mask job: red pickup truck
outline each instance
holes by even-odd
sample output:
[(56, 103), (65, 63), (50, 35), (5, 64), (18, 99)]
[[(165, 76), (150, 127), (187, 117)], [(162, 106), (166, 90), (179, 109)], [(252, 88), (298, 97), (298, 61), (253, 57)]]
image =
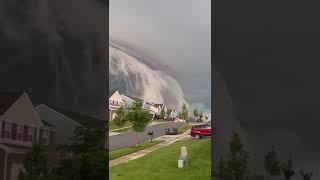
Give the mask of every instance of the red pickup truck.
[(192, 127), (191, 130), (191, 136), (197, 139), (201, 139), (203, 137), (207, 136), (211, 136), (211, 124), (203, 124), (201, 125), (197, 125)]

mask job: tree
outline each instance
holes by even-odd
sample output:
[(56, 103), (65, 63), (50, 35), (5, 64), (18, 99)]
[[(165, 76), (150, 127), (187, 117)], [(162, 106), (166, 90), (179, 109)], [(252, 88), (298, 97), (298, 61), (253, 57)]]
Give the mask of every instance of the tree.
[(193, 115), (197, 120), (197, 118), (199, 115), (198, 111), (199, 110), (195, 109), (194, 108)]
[(146, 126), (150, 123), (151, 119), (149, 115), (149, 112), (142, 109), (142, 102), (134, 102), (132, 109), (129, 113), (128, 111), (126, 118), (131, 122), (132, 122), (132, 127), (136, 134), (136, 146), (138, 146), (138, 137), (137, 139), (138, 132), (142, 132), (144, 131)]
[(119, 127), (122, 127), (126, 122), (126, 116), (123, 106), (122, 106), (117, 110), (116, 115), (116, 116), (113, 121), (114, 121), (115, 125)]
[(105, 179), (108, 174), (106, 165), (107, 159), (105, 147), (106, 129), (102, 128), (98, 129), (94, 128), (90, 128), (81, 126), (77, 128), (74, 132), (74, 136), (72, 139), (72, 145), (67, 145), (60, 149), (60, 154), (66, 154), (67, 156), (62, 159), (59, 163), (57, 167), (54, 168), (52, 173), (60, 180), (84, 180)]
[(22, 180), (43, 180), (47, 179), (48, 171), (49, 171), (48, 168), (47, 160), (42, 146), (38, 144), (34, 144), (30, 152), (27, 153), (23, 162), (24, 167), (25, 171), (20, 171), (19, 178), (17, 179)]
[(182, 119), (186, 120), (188, 117), (188, 110), (185, 103), (183, 103), (182, 109), (181, 113)]
[(283, 163), (282, 170), (285, 180), (290, 180), (291, 178), (295, 173), (294, 169), (293, 171), (292, 160), (290, 159), (285, 163)]
[(249, 157), (248, 152), (244, 150), (243, 145), (241, 142), (239, 135), (237, 133), (233, 132), (233, 137), (231, 141), (229, 143), (231, 154), (229, 161), (227, 162), (228, 166), (228, 170), (229, 168), (235, 180), (241, 180), (247, 177), (249, 172), (248, 169), (248, 161)]
[(165, 119), (166, 113), (163, 107), (160, 112), (160, 119), (163, 119), (161, 120)]
[(303, 179), (304, 180), (311, 180), (312, 174), (312, 172), (307, 173), (302, 171), (303, 170), (300, 170), (300, 174)]
[(166, 114), (167, 118), (167, 119), (171, 117), (172, 110), (170, 109), (168, 109)]
[(225, 162), (222, 156), (219, 161), (218, 170), (219, 176), (221, 180), (223, 180), (227, 178), (228, 172), (226, 161)]
[[(264, 165), (265, 169), (271, 177), (272, 176), (279, 176), (281, 173), (281, 169), (280, 160), (278, 155), (276, 151), (274, 146), (272, 146), (272, 150), (266, 154), (265, 159)], [(273, 177), (272, 179), (274, 179)]]

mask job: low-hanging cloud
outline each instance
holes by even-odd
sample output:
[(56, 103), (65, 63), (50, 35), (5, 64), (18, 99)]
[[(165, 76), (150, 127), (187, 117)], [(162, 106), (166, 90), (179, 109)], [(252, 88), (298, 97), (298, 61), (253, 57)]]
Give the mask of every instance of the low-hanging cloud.
[(194, 1), (195, 0), (155, 1), (139, 0), (134, 2), (129, 0), (110, 0), (110, 40), (116, 43), (132, 47), (145, 56), (149, 57), (153, 60), (160, 61), (163, 65), (160, 70), (167, 72), (175, 77), (181, 85), (185, 94), (187, 100), (191, 103), (201, 103), (205, 105), (207, 109), (210, 109), (210, 102), (211, 82), (210, 78), (211, 56), (211, 2), (210, 0)]

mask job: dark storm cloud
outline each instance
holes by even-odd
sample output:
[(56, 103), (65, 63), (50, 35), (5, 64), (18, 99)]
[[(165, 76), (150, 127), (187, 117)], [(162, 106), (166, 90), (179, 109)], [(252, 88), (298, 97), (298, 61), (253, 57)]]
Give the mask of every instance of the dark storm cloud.
[[(320, 135), (318, 129), (320, 116), (319, 112), (320, 98), (319, 70), (320, 46), (320, 13), (316, 7), (320, 7), (318, 2), (279, 1), (272, 0), (264, 1), (253, 1), (249, 0), (240, 2), (231, 0), (216, 2), (216, 30), (215, 34), (216, 54), (214, 65), (224, 76), (234, 103), (238, 110), (240, 121), (244, 121), (249, 127), (249, 132), (259, 135), (273, 137), (268, 139), (268, 143), (279, 143), (285, 146), (286, 141), (299, 140), (298, 147), (291, 149), (292, 151), (311, 152), (320, 150), (320, 144), (312, 140)], [(272, 136), (272, 131), (278, 131), (279, 139)], [(301, 164), (308, 163), (303, 161), (303, 155), (299, 159)], [(288, 138), (281, 138), (281, 131), (283, 136)], [(287, 137), (286, 134), (295, 134)], [(315, 158), (320, 157), (317, 153)], [(320, 162), (316, 162), (319, 167)]]
[(210, 100), (211, 82), (210, 78), (211, 54), (211, 0), (205, 0), (198, 1), (190, 0), (173, 0), (175, 1), (161, 0), (156, 1), (140, 0), (135, 1), (127, 0), (110, 0), (110, 38), (116, 42), (121, 42), (133, 47), (152, 60), (161, 62), (162, 66), (158, 67), (173, 76), (178, 80), (182, 87), (189, 102), (200, 103), (204, 103), (210, 110)]
[(107, 82), (105, 72), (107, 55), (106, 46), (108, 39), (108, 9), (105, 1), (80, 0), (70, 0), (66, 1), (62, 0), (24, 1), (14, 1), (0, 0), (0, 45), (1, 51), (0, 55), (1, 61), (1, 91), (24, 90), (28, 91), (35, 103), (45, 103), (62, 106), (72, 110), (81, 111), (85, 113), (99, 113), (101, 116), (104, 111), (104, 104), (105, 93), (103, 84)]

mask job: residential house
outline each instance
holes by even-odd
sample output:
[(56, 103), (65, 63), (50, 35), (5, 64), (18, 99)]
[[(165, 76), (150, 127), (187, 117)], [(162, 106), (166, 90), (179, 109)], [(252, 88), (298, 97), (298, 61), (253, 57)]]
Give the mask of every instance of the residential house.
[(17, 180), (19, 173), (23, 168), (23, 161), (27, 152), (31, 149), (33, 144), (40, 144), (44, 145), (48, 160), (50, 161), (54, 159), (55, 149), (55, 135), (56, 131), (54, 126), (49, 123), (44, 119), (40, 118), (27, 94), (18, 92), (11, 92), (7, 93), (0, 93), (0, 180)]
[[(156, 115), (155, 116), (156, 118), (160, 118), (161, 111), (164, 110), (165, 113), (167, 113), (167, 107), (163, 104), (154, 104), (154, 105), (157, 110), (156, 111)], [(165, 117), (166, 119), (166, 116)]]
[(157, 109), (154, 105), (153, 103), (149, 102), (146, 101), (141, 99), (129, 96), (122, 94), (121, 93), (121, 98), (122, 96), (123, 100), (127, 102), (128, 109), (129, 108), (131, 108), (134, 102), (138, 102), (138, 101), (142, 102), (142, 107), (144, 110), (148, 110), (150, 114), (150, 115), (152, 118), (153, 119), (156, 113)]
[(76, 122), (83, 126), (90, 128), (102, 128), (107, 127), (108, 123), (108, 120), (98, 119), (89, 115), (76, 112), (75, 112), (71, 110), (59, 107), (53, 106), (51, 106), (49, 107), (60, 113), (71, 119)]
[[(75, 112), (64, 108), (52, 106), (44, 105), (40, 105), (37, 109), (40, 113), (41, 115), (48, 116), (52, 116), (52, 118), (48, 118), (48, 122), (49, 121), (57, 126), (57, 131), (58, 137), (57, 137), (59, 144), (70, 144), (70, 142), (69, 138), (74, 136), (74, 131), (76, 127), (85, 126), (83, 127), (94, 128), (103, 128), (108, 126), (108, 121), (99, 119), (93, 117), (88, 115)], [(108, 145), (106, 140), (104, 149), (105, 148), (106, 152), (108, 152)], [(107, 132), (106, 135), (106, 139), (108, 135), (108, 133)], [(54, 116), (55, 118), (54, 120), (53, 118)]]
[(115, 118), (117, 110), (122, 106), (122, 107), (127, 108), (127, 103), (122, 97), (118, 91), (116, 91), (109, 99), (109, 120), (113, 120)]
[(132, 107), (134, 102), (136, 101), (135, 98), (133, 98), (123, 94), (121, 94), (122, 99), (127, 103), (127, 108), (131, 108)]
[(81, 124), (58, 111), (54, 109), (54, 108), (44, 104), (40, 104), (42, 105), (38, 105), (35, 109), (41, 118), (46, 120), (48, 122), (56, 127), (56, 145), (67, 145), (71, 143), (70, 137), (71, 139), (74, 135), (74, 130), (78, 127), (82, 126)]
[(146, 110), (148, 110), (150, 115), (152, 119), (154, 118), (156, 114), (158, 109), (155, 107), (153, 103), (145, 101), (143, 101), (143, 108)]
[(177, 116), (177, 111), (173, 109), (169, 109), (166, 111), (170, 111), (169, 118), (174, 120)]

